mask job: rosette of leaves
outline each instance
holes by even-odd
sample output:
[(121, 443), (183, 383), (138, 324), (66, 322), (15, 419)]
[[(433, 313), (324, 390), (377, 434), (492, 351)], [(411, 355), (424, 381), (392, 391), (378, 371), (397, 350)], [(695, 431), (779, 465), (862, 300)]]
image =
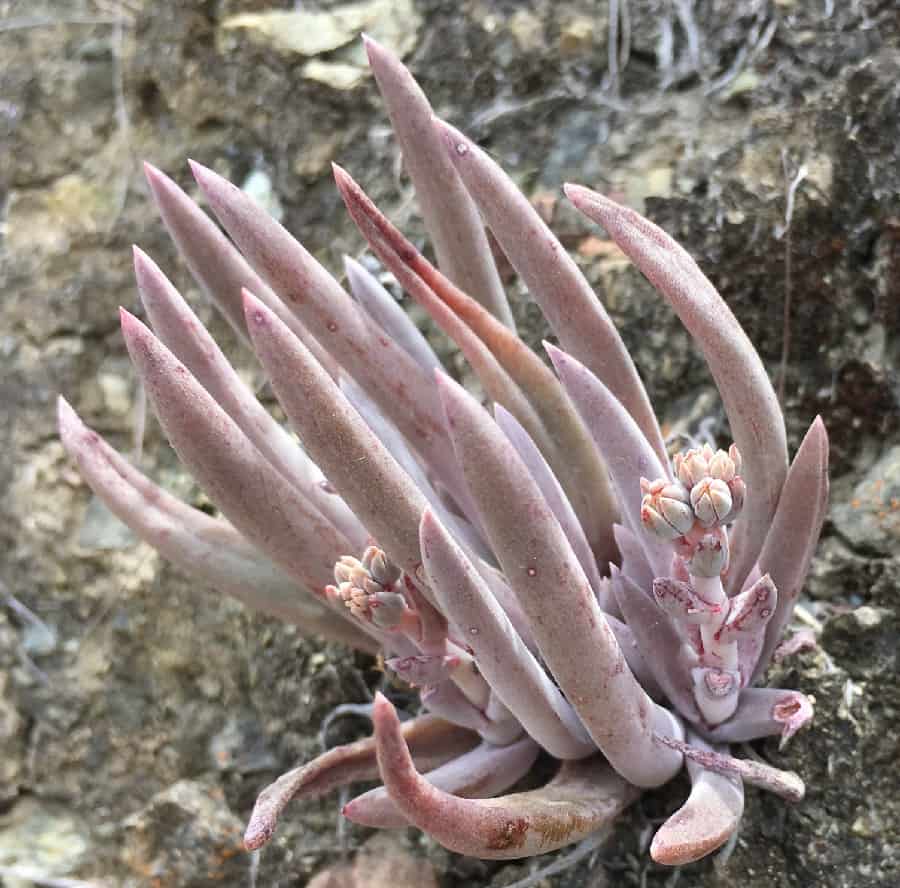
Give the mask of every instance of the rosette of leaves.
[[(65, 400), (58, 406), (62, 439), (96, 494), (142, 538), (199, 580), (318, 635), (384, 656), (389, 669), (420, 690), (422, 713), (404, 723), (381, 694), (372, 705), (374, 737), (334, 749), (286, 774), (261, 793), (244, 838), (250, 850), (265, 844), (289, 800), (379, 776), (384, 785), (358, 796), (343, 808), (350, 820), (382, 828), (413, 824), (453, 851), (485, 858), (524, 858), (580, 841), (608, 824), (646, 788), (660, 786), (686, 766), (692, 785), (685, 803), (657, 830), (650, 851), (655, 860), (672, 865), (697, 859), (723, 844), (739, 827), (747, 782), (797, 801), (804, 793), (800, 777), (729, 753), (729, 744), (777, 734), (786, 740), (813, 716), (809, 700), (797, 692), (756, 686), (791, 616), (826, 512), (828, 443), (823, 423), (816, 418), (789, 466), (783, 417), (760, 358), (728, 307), (685, 250), (640, 214), (582, 186), (565, 186), (571, 203), (604, 229), (671, 305), (701, 351), (721, 394), (735, 443), (727, 451), (698, 446), (671, 459), (635, 366), (599, 299), (536, 211), (492, 160), (464, 136), (436, 118), (410, 73), (387, 51), (369, 40), (366, 47), (438, 258), (435, 267), (383, 216), (346, 172), (335, 166), (335, 180), (348, 209), (377, 258), (457, 346), (481, 384), (487, 406), (446, 375), (428, 343), (374, 276), (351, 259), (345, 269), (352, 297), (293, 237), (239, 189), (200, 165), (191, 165), (204, 198), (228, 236), (160, 170), (147, 166), (147, 179), (163, 220), (199, 284), (256, 354), (300, 443), (259, 404), (179, 294), (149, 257), (135, 249), (136, 282), (153, 331), (123, 310), (122, 329), (130, 355), (168, 439), (220, 513), (213, 518), (163, 491), (83, 424)], [(545, 345), (553, 369), (518, 338), (484, 230), (487, 226), (539, 306), (560, 346)], [(542, 750), (560, 761), (557, 775), (537, 790), (510, 792)]]

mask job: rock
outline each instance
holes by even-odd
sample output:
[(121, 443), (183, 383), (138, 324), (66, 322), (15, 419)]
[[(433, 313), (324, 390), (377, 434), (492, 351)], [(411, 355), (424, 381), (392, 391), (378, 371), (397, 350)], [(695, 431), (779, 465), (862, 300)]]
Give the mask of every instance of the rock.
[(140, 884), (152, 888), (164, 885), (168, 888), (197, 888), (246, 883), (250, 863), (242, 844), (243, 824), (228, 808), (221, 790), (196, 781), (182, 780), (152, 798), (145, 808), (128, 818), (124, 825), (123, 859), (133, 874), (141, 879)]
[(251, 39), (273, 48), (278, 52), (310, 57), (332, 52), (356, 40), (364, 30), (377, 40), (385, 42), (402, 55), (406, 55), (416, 43), (418, 27), (421, 20), (411, 0), (369, 0), (369, 2), (343, 4), (334, 9), (321, 11), (305, 10), (283, 11), (271, 10), (263, 12), (238, 14), (225, 19), (220, 26), (220, 33), (225, 35), (233, 31), (245, 31)]
[(900, 550), (900, 446), (894, 446), (885, 452), (870, 469), (854, 489), (852, 497), (849, 501), (836, 503), (831, 510), (831, 516), (837, 530), (856, 548), (885, 555), (896, 555)]
[[(61, 878), (71, 875), (85, 862), (90, 843), (83, 821), (68, 813), (57, 803), (32, 798), (23, 800), (9, 813), (0, 817), (0, 877), (9, 888), (30, 888), (33, 879), (18, 878), (13, 874), (30, 872), (37, 884), (39, 877), (45, 879)], [(13, 873), (3, 871), (8, 868)]]
[(438, 881), (432, 865), (423, 858), (412, 855), (405, 848), (395, 832), (374, 835), (359, 850), (352, 865), (338, 865), (319, 872), (309, 883), (309, 888), (438, 888)]

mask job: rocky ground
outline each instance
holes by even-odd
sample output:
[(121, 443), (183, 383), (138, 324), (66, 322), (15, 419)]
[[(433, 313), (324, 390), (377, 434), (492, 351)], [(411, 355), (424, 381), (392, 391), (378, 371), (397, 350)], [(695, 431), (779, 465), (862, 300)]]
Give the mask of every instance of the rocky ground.
[[(256, 792), (278, 772), (318, 751), (322, 719), (339, 702), (364, 702), (381, 677), (368, 658), (315, 642), (190, 583), (112, 523), (79, 480), (54, 433), (53, 399), (62, 391), (89, 422), (126, 450), (132, 442), (134, 386), (117, 325), (116, 306), (136, 308), (129, 245), (137, 241), (193, 296), (197, 295), (152, 211), (137, 163), (147, 157), (188, 185), (188, 155), (255, 189), (328, 266), (362, 250), (331, 183), (328, 162), (338, 158), (409, 233), (423, 232), (356, 35), (362, 28), (403, 53), (438, 109), (489, 148), (544, 210), (599, 288), (635, 357), (662, 417), (673, 430), (723, 422), (701, 359), (664, 304), (605, 241), (559, 201), (560, 184), (570, 178), (618, 195), (663, 225), (698, 259), (738, 315), (775, 378), (786, 340), (785, 408), (792, 449), (818, 412), (832, 438), (832, 507), (801, 610), (820, 646), (777, 667), (770, 680), (815, 696), (816, 722), (782, 751), (765, 742), (754, 751), (805, 777), (808, 797), (796, 807), (750, 790), (741, 835), (726, 867), (709, 860), (674, 873), (648, 864), (649, 824), (677, 806), (683, 785), (646, 795), (592, 857), (542, 886), (888, 886), (900, 883), (897, 625), (900, 547), (900, 22), (895, 0), (750, 0), (618, 0), (629, 15), (630, 52), (610, 66), (608, 2), (399, 0), (270, 4), (322, 15), (315, 27), (272, 25), (263, 0), (68, 0), (0, 0), (0, 563), (0, 884), (70, 885), (63, 876), (101, 886), (307, 885), (325, 868), (356, 859), (335, 884), (414, 886), (508, 885), (531, 872), (531, 864), (495, 865), (452, 856), (413, 833), (384, 838), (338, 824), (336, 797), (295, 806), (258, 861), (239, 851), (239, 836)], [(201, 497), (151, 422), (142, 466), (194, 503)], [(202, 312), (250, 380), (259, 374), (224, 325), (205, 307)], [(537, 312), (510, 278), (517, 316), (536, 341), (544, 332)], [(328, 743), (357, 737), (366, 726), (352, 717), (332, 726)]]

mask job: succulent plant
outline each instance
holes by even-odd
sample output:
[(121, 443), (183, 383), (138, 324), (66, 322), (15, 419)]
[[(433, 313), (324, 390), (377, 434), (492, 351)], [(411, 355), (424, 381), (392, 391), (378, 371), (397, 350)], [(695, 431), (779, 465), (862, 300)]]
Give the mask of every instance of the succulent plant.
[[(688, 799), (656, 832), (650, 854), (667, 865), (696, 860), (722, 844), (739, 828), (745, 781), (798, 801), (805, 791), (798, 775), (729, 754), (728, 744), (774, 735), (786, 740), (813, 717), (810, 701), (798, 692), (755, 686), (774, 654), (803, 583), (826, 509), (828, 441), (822, 421), (815, 419), (789, 467), (783, 416), (759, 356), (721, 297), (687, 253), (648, 219), (582, 186), (565, 186), (574, 207), (601, 226), (671, 305), (701, 350), (719, 389), (735, 442), (726, 452), (704, 443), (670, 457), (643, 385), (617, 330), (577, 267), (529, 203), (491, 159), (466, 137), (437, 119), (408, 71), (385, 48), (365, 43), (433, 241), (440, 272), (383, 216), (346, 172), (335, 166), (335, 180), (349, 211), (380, 262), (458, 347), (479, 380), (490, 409), (446, 374), (426, 340), (369, 270), (348, 258), (345, 272), (354, 298), (246, 194), (205, 167), (191, 164), (199, 189), (231, 240), (167, 176), (149, 165), (146, 177), (165, 224), (198, 282), (256, 354), (302, 446), (266, 412), (160, 269), (137, 248), (134, 265), (143, 306), (156, 334), (123, 310), (121, 331), (167, 438), (222, 515), (214, 518), (163, 491), (85, 425), (62, 399), (58, 410), (62, 439), (94, 492), (136, 533), (197, 579), (315, 634), (384, 655), (387, 667), (419, 690), (424, 712), (404, 722), (382, 694), (372, 704), (374, 737), (328, 751), (278, 779), (261, 793), (245, 835), (249, 850), (265, 844), (289, 800), (380, 776), (384, 785), (347, 803), (346, 817), (377, 828), (413, 824), (453, 851), (485, 858), (524, 858), (582, 840), (608, 824), (646, 788), (662, 785), (686, 766), (692, 783)], [(517, 336), (485, 232), (487, 226), (537, 302), (560, 345), (545, 344), (553, 370)], [(562, 763), (543, 788), (509, 793), (543, 751)]]

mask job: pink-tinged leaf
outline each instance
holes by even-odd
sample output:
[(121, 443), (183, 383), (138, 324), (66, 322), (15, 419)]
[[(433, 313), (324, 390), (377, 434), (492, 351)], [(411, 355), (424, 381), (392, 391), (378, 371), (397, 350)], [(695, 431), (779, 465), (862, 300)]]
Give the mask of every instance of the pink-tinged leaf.
[(652, 732), (679, 730), (672, 715), (652, 702), (636, 681), (562, 529), (515, 450), (483, 408), (457, 384), (446, 377), (438, 377), (438, 386), (454, 448), (478, 507), (491, 546), (509, 582), (521, 602), (542, 657), (591, 736), (619, 773), (636, 785), (653, 786), (667, 781), (682, 766), (679, 755), (659, 755)]
[(519, 601), (500, 570), (483, 560), (478, 560), (475, 564), (477, 570), (490, 589), (495, 599), (509, 618), (518, 635), (529, 650), (533, 653), (537, 651), (537, 646), (533, 637), (526, 617)]
[(610, 527), (618, 512), (608, 484), (606, 470), (581, 419), (556, 378), (538, 357), (513, 333), (430, 264), (378, 209), (345, 171), (334, 165), (335, 179), (350, 214), (380, 259), (394, 274), (400, 283), (429, 313), (439, 326), (454, 340), (476, 372), (488, 396), (508, 409), (528, 432), (547, 459), (571, 501), (597, 558), (604, 564), (616, 556)]
[[(489, 798), (510, 788), (529, 772), (540, 751), (540, 747), (528, 736), (508, 746), (500, 747), (485, 743), (423, 776), (433, 786), (449, 794), (466, 798)], [(343, 815), (355, 823), (376, 828), (399, 828), (409, 825), (384, 787), (379, 787), (365, 793), (350, 801), (342, 810)]]
[(378, 693), (373, 710), (379, 769), (386, 788), (402, 815), (445, 847), (460, 854), (487, 859), (514, 859), (544, 853), (577, 841), (612, 822), (638, 795), (639, 791), (614, 772), (600, 756), (564, 763), (557, 777), (541, 789), (485, 800), (460, 798), (434, 787), (418, 773), (402, 736), (395, 711), (387, 700)]
[[(352, 743), (332, 748), (311, 761), (285, 773), (260, 793), (245, 832), (244, 843), (248, 852), (260, 848), (270, 840), (276, 829), (278, 819), (288, 803), (295, 798), (315, 798), (355, 781), (368, 781), (378, 777), (375, 738), (369, 737)], [(431, 769), (463, 755), (477, 745), (478, 739), (475, 734), (431, 715), (423, 715), (401, 724), (399, 731), (419, 767)]]
[(508, 717), (495, 721), (488, 714), (485, 708), (480, 708), (469, 699), (457, 683), (448, 680), (424, 689), (420, 695), (421, 702), (432, 713), (454, 724), (477, 732), (483, 740), (494, 745), (503, 746), (513, 742), (520, 738), (523, 732), (521, 726), (513, 719)]
[(547, 503), (555, 515), (590, 582), (603, 610), (607, 612), (615, 611), (615, 604), (608, 599), (608, 591), (602, 584), (595, 557), (576, 514), (566, 494), (543, 455), (528, 433), (512, 414), (500, 404), (495, 404), (494, 409), (495, 420), (517, 452), (541, 490)]
[(438, 513), (443, 521), (451, 527), (455, 536), (473, 552), (482, 557), (490, 557), (489, 551), (479, 532), (467, 519), (450, 510), (432, 485), (425, 468), (417, 460), (410, 450), (408, 444), (393, 423), (385, 417), (374, 402), (356, 382), (347, 377), (341, 377), (340, 387), (350, 403), (424, 496), (428, 502)]
[(244, 258), (219, 229), (173, 180), (149, 163), (144, 163), (144, 171), (152, 195), (166, 228), (197, 282), (243, 340), (248, 341), (240, 296), (242, 287), (250, 289), (302, 339), (332, 376), (337, 375), (337, 364), (254, 271)]
[(737, 708), (733, 716), (726, 722), (706, 731), (707, 736), (713, 741), (723, 743), (738, 743), (780, 734), (782, 747), (797, 732), (813, 719), (814, 713), (812, 700), (799, 692), (774, 688), (745, 688), (740, 695)]
[(765, 670), (790, 618), (804, 582), (827, 511), (829, 486), (828, 471), (829, 447), (827, 431), (820, 417), (816, 417), (803, 439), (789, 470), (778, 507), (759, 557), (759, 568), (770, 575), (779, 593), (774, 613), (767, 626), (765, 642), (754, 672), (753, 681), (757, 681)]
[(577, 408), (609, 470), (622, 512), (622, 522), (635, 533), (656, 576), (668, 574), (673, 552), (668, 544), (647, 534), (641, 526), (641, 476), (652, 479), (668, 477), (668, 460), (661, 461), (642, 433), (637, 424), (611, 390), (585, 366), (568, 354), (545, 341), (544, 345), (565, 389)]
[(251, 264), (275, 292), (302, 321), (319, 342), (370, 395), (432, 468), (452, 487), (455, 481), (452, 458), (438, 405), (434, 402), (432, 381), (407, 353), (380, 330), (323, 267), (277, 222), (237, 187), (205, 167), (191, 162), (191, 168), (200, 187), (218, 218)]
[(734, 548), (731, 575), (738, 589), (752, 567), (773, 518), (787, 471), (786, 435), (781, 410), (762, 361), (730, 309), (687, 252), (658, 227), (634, 211), (582, 186), (566, 185), (565, 192), (574, 205), (589, 218), (601, 225), (670, 304), (701, 349), (722, 397), (735, 443), (743, 456), (743, 475), (748, 491), (747, 503), (738, 524), (744, 527)]
[(437, 602), (471, 649), (479, 670), (493, 690), (530, 735), (554, 756), (562, 759), (579, 758), (592, 754), (596, 748), (573, 710), (521, 640), (500, 606), (463, 552), (430, 510), (425, 510), (420, 527), (420, 542), (424, 567)]
[(657, 735), (656, 739), (661, 747), (679, 750), (686, 759), (718, 774), (738, 777), (745, 783), (764, 789), (788, 801), (797, 802), (802, 800), (805, 794), (805, 787), (802, 780), (796, 773), (780, 770), (764, 763), (750, 759), (738, 759), (726, 754), (704, 748), (667, 736)]
[(465, 291), (474, 295), (481, 304), (509, 328), (514, 330), (514, 323), (479, 214), (449, 159), (432, 125), (432, 110), (426, 97), (410, 73), (397, 57), (368, 37), (363, 37), (367, 54), (403, 154), (404, 166), (414, 185), (421, 213), (443, 271)]
[(701, 718), (694, 697), (690, 669), (694, 664), (686, 660), (685, 641), (668, 615), (662, 611), (648, 593), (617, 568), (613, 568), (611, 578), (613, 588), (620, 608), (629, 628), (635, 636), (639, 649), (649, 653), (645, 660), (654, 678), (666, 696), (682, 715), (690, 721), (699, 722)]
[[(650, 853), (654, 861), (663, 865), (680, 866), (699, 860), (723, 845), (739, 827), (744, 805), (743, 785), (739, 779), (707, 770), (692, 761), (687, 761), (687, 767), (691, 781), (690, 795), (684, 805), (669, 817), (655, 835), (651, 844)], [(717, 751), (696, 735), (690, 735), (690, 742), (699, 748)]]
[(141, 299), (157, 336), (190, 371), (197, 380), (238, 425), (251, 441), (288, 482), (297, 487), (316, 509), (348, 539), (353, 551), (362, 551), (368, 537), (366, 530), (339, 497), (327, 491), (321, 483), (321, 474), (290, 435), (267, 413), (251, 390), (236, 373), (207, 330), (154, 262), (144, 252), (134, 247), (134, 266)]
[(250, 607), (296, 625), (307, 635), (321, 634), (371, 652), (377, 651), (377, 645), (350, 622), (336, 614), (256, 550), (231, 526), (183, 503), (152, 482), (82, 422), (65, 400), (59, 398), (58, 409), (60, 435), (66, 449), (76, 461), (82, 476), (94, 492), (121, 521), (165, 558), (202, 582), (231, 595)]
[(344, 267), (352, 294), (371, 318), (416, 361), (423, 371), (430, 374), (437, 368), (441, 366), (440, 361), (423, 335), (387, 289), (360, 263), (348, 256), (344, 256)]
[(661, 460), (665, 460), (665, 449), (660, 430), (645, 390), (626, 347), (602, 305), (572, 259), (525, 197), (492, 159), (465, 136), (442, 121), (435, 120), (434, 124), (444, 141), (446, 151), (499, 243), (537, 302), (565, 350), (589, 367), (610, 389), (634, 419)]
[(138, 319), (121, 309), (122, 330), (131, 359), (146, 388), (149, 397), (165, 433), (183, 463), (220, 510), (241, 533), (295, 579), (318, 592), (331, 582), (334, 562), (348, 551), (348, 542), (309, 503), (297, 489), (288, 484), (185, 367)]
[(654, 578), (653, 572), (646, 558), (646, 554), (636, 533), (621, 524), (616, 524), (613, 529), (615, 539), (620, 555), (622, 573), (629, 577), (637, 586), (643, 589), (650, 589)]
[(393, 562), (414, 576), (419, 563), (418, 524), (426, 503), (425, 498), (350, 404), (340, 389), (287, 327), (249, 293), (245, 292), (245, 307), (248, 326), (255, 350), (269, 375), (280, 402), (310, 455)]

